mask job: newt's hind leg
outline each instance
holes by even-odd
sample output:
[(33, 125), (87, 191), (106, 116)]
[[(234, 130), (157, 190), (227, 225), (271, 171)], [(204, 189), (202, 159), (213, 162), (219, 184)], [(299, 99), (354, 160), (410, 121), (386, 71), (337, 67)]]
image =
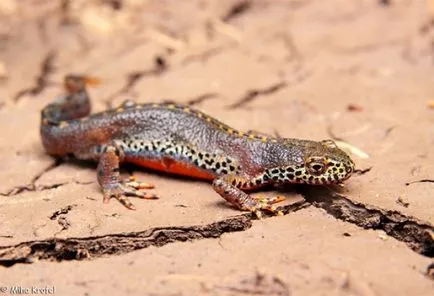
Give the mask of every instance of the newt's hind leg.
[(126, 196), (134, 196), (145, 199), (158, 199), (156, 195), (141, 191), (140, 189), (149, 189), (154, 187), (153, 185), (136, 181), (133, 177), (125, 180), (120, 180), (119, 165), (120, 160), (119, 151), (115, 146), (108, 146), (100, 157), (98, 165), (98, 182), (102, 188), (104, 196), (104, 202), (107, 203), (112, 197), (116, 199), (129, 209), (133, 210), (136, 208)]
[(278, 215), (282, 215), (282, 212), (277, 210), (273, 204), (282, 201), (283, 197), (261, 198), (254, 198), (240, 189), (251, 189), (263, 186), (267, 184), (260, 175), (258, 178), (250, 179), (243, 177), (232, 175), (225, 175), (215, 179), (213, 182), (213, 189), (225, 199), (239, 209), (249, 211), (255, 213), (258, 218), (261, 218), (261, 214), (260, 210), (266, 210)]

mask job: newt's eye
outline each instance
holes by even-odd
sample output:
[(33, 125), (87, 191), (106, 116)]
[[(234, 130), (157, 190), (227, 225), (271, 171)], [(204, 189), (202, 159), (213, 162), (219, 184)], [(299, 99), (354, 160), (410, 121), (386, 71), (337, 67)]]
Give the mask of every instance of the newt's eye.
[(326, 164), (323, 159), (310, 159), (306, 164), (306, 165), (308, 172), (314, 175), (319, 175), (325, 172), (326, 168)]

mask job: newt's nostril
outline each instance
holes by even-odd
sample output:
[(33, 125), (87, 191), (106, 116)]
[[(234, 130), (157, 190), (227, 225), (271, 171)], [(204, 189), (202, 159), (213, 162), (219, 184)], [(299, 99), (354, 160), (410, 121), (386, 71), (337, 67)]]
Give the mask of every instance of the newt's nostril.
[(312, 169), (316, 171), (321, 171), (323, 167), (322, 165), (316, 164), (312, 166)]

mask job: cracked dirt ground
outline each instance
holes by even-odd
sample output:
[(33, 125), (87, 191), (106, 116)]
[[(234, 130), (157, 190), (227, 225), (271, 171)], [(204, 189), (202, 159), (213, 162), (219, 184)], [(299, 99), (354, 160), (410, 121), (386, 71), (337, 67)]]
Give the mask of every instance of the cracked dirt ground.
[[(178, 1), (125, 0), (59, 1), (1, 0), (0, 8), (0, 286), (44, 287), (55, 286), (57, 295), (103, 295), (113, 292), (124, 295), (427, 295), (434, 293), (434, 47), (434, 3), (427, 1), (332, 0)], [(359, 149), (353, 156), (359, 170), (342, 188), (290, 187), (281, 190), (286, 197), (285, 216), (257, 220), (230, 207), (206, 183), (160, 175), (134, 167), (126, 167), (123, 172), (156, 184), (155, 192), (163, 198), (155, 201), (134, 200), (138, 211), (128, 211), (115, 201), (104, 206), (96, 180), (95, 165), (55, 160), (44, 153), (39, 138), (39, 111), (62, 92), (62, 77), (69, 73), (81, 73), (97, 77), (102, 81), (98, 87), (90, 89), (95, 111), (115, 106), (127, 98), (142, 102), (172, 101), (192, 105), (240, 130), (253, 130), (275, 135), (319, 140), (332, 137)]]

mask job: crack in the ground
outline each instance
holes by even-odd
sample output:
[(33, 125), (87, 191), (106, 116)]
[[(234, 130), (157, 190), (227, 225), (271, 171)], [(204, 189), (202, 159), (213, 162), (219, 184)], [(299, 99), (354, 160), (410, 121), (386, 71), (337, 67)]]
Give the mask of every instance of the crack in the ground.
[(76, 23), (73, 18), (71, 12), (71, 0), (62, 0), (60, 1), (59, 10), (59, 15), (60, 15), (59, 19), (59, 23), (61, 26), (65, 26), (70, 25)]
[(183, 105), (194, 106), (199, 104), (210, 99), (220, 96), (216, 93), (206, 93), (201, 95), (200, 95), (191, 99), (188, 99), (186, 102), (182, 101), (183, 103), (178, 102), (181, 100), (167, 99), (160, 101), (165, 104), (179, 104)]
[[(41, 192), (62, 187), (69, 184), (73, 184), (86, 185), (91, 184), (96, 182), (90, 181), (85, 182), (74, 180), (72, 182), (70, 181), (59, 183), (52, 184), (48, 185), (43, 185), (35, 186), (31, 184), (25, 186), (21, 186), (15, 187), (7, 193), (0, 193), (0, 196), (10, 197), (18, 195), (24, 192)], [(40, 197), (25, 199), (16, 200), (14, 199), (9, 199), (2, 201), (0, 199), (0, 206), (10, 204), (23, 203), (40, 200), (50, 200), (41, 195)], [(87, 198), (90, 199), (92, 198)]]
[[(0, 264), (7, 267), (19, 263), (31, 263), (37, 260), (77, 260), (90, 259), (108, 255), (114, 255), (126, 253), (151, 246), (162, 246), (172, 242), (187, 241), (209, 238), (218, 238), (224, 233), (243, 231), (250, 228), (255, 217), (251, 214), (244, 214), (227, 218), (221, 221), (205, 225), (154, 228), (138, 232), (123, 233), (92, 237), (59, 239), (55, 238), (44, 240), (25, 242), (16, 245), (0, 247)], [(397, 211), (386, 210), (353, 201), (329, 188), (318, 187), (300, 186), (300, 193), (305, 197), (305, 201), (298, 202), (281, 208), (284, 215), (306, 208), (312, 205), (325, 211), (337, 219), (354, 224), (365, 229), (382, 230), (388, 235), (407, 244), (413, 251), (430, 258), (434, 257), (434, 227), (427, 223), (401, 213)], [(68, 212), (70, 207), (53, 213), (52, 217), (56, 218)], [(268, 213), (264, 213), (264, 218), (269, 217)]]
[(54, 212), (49, 218), (50, 220), (54, 220), (58, 218), (57, 217), (61, 215), (65, 215), (75, 207), (78, 205), (74, 204), (73, 205), (69, 205), (61, 209)]
[[(0, 247), (0, 265), (9, 267), (17, 263), (32, 263), (36, 260), (78, 260), (91, 259), (107, 255), (115, 255), (127, 253), (136, 250), (154, 246), (160, 247), (173, 242), (182, 242), (210, 238), (218, 238), (225, 233), (244, 231), (252, 227), (252, 220), (256, 219), (254, 215), (248, 213), (227, 218), (223, 220), (205, 225), (186, 226), (174, 227), (161, 227), (149, 229), (143, 231), (135, 232), (112, 234), (101, 236), (62, 239), (54, 238), (44, 240), (24, 242), (16, 245)], [(282, 211), (286, 214), (297, 211), (310, 206), (310, 204), (303, 201), (282, 207)], [(265, 212), (264, 216), (269, 217)]]
[(103, 5), (107, 5), (108, 6), (113, 10), (117, 11), (122, 9), (124, 6), (124, 4), (122, 0), (103, 0), (102, 3)]
[(183, 66), (185, 66), (198, 61), (202, 63), (206, 62), (217, 55), (223, 52), (229, 48), (229, 46), (216, 46), (218, 47), (213, 47), (199, 53), (188, 55), (180, 64)]
[(365, 169), (356, 169), (355, 168), (354, 173), (358, 175), (363, 175), (371, 171), (373, 167), (372, 166)]
[(217, 238), (223, 234), (229, 232), (242, 231), (251, 227), (251, 221), (245, 216), (238, 216), (204, 226), (178, 227), (167, 227), (151, 229), (139, 232), (114, 234), (96, 237), (59, 239), (52, 239), (40, 241), (35, 241), (22, 243), (15, 246), (0, 248), (0, 265), (7, 266), (11, 266), (16, 263), (32, 263), (35, 259), (44, 260), (42, 259), (69, 260), (77, 260), (88, 259), (108, 255), (121, 254), (144, 248), (151, 246), (162, 246), (175, 241), (187, 241), (205, 238)]
[(217, 93), (206, 93), (201, 95), (200, 95), (187, 101), (187, 105), (192, 106), (194, 106), (203, 102), (209, 99), (211, 99), (219, 96), (218, 95)]
[(391, 1), (392, 0), (378, 0), (378, 4), (381, 6), (386, 7), (390, 6), (392, 4)]
[(295, 42), (294, 39), (293, 35), (289, 33), (283, 33), (279, 34), (279, 36), (282, 40), (285, 47), (288, 53), (288, 57), (287, 58), (289, 62), (293, 62), (297, 63), (299, 71), (302, 67), (303, 62), (304, 58), (303, 55), (298, 47)]
[(413, 181), (411, 182), (405, 183), (406, 186), (408, 186), (415, 183), (434, 183), (434, 179), (422, 179), (420, 180)]
[(248, 0), (244, 0), (238, 2), (231, 6), (221, 19), (225, 22), (228, 22), (240, 16), (245, 13), (252, 8), (253, 5), (252, 1)]
[(153, 76), (158, 76), (164, 73), (168, 69), (168, 65), (166, 60), (163, 56), (157, 55), (154, 60), (154, 67), (150, 69), (146, 70), (133, 72), (127, 75), (126, 81), (125, 85), (121, 87), (118, 91), (108, 96), (108, 97), (105, 101), (107, 108), (112, 108), (112, 101), (118, 96), (129, 92), (138, 82), (140, 80), (146, 77)]
[(406, 208), (409, 207), (410, 203), (402, 197), (398, 197), (395, 201), (397, 204)]
[(426, 276), (432, 280), (434, 280), (434, 262), (430, 264), (429, 264), (426, 271)]
[(407, 216), (397, 211), (387, 210), (367, 205), (354, 201), (327, 188), (317, 187), (302, 187), (301, 194), (305, 197), (306, 201), (311, 202), (313, 206), (324, 209), (329, 214), (340, 220), (354, 224), (365, 229), (382, 230), (388, 235), (398, 240), (406, 243), (413, 251), (430, 258), (434, 258), (434, 226), (413, 217)]
[(17, 186), (9, 190), (8, 192), (4, 193), (0, 193), (0, 196), (14, 196), (26, 191), (40, 191), (47, 190), (59, 187), (68, 183), (59, 183), (50, 185), (36, 186), (36, 182), (46, 173), (56, 168), (63, 163), (63, 160), (59, 159), (57, 159), (52, 163), (37, 174), (36, 174), (28, 184), (20, 186)]
[(282, 81), (262, 89), (258, 89), (248, 90), (246, 94), (239, 100), (228, 106), (227, 108), (232, 109), (242, 107), (256, 99), (257, 97), (271, 94), (280, 90), (284, 88), (288, 85), (286, 81)]
[(50, 74), (54, 71), (54, 63), (56, 56), (56, 51), (49, 51), (46, 55), (42, 61), (40, 67), (40, 71), (37, 77), (36, 77), (34, 86), (20, 90), (13, 98), (13, 101), (16, 102), (20, 100), (23, 96), (28, 95), (35, 96), (41, 93), (49, 84), (48, 78)]

